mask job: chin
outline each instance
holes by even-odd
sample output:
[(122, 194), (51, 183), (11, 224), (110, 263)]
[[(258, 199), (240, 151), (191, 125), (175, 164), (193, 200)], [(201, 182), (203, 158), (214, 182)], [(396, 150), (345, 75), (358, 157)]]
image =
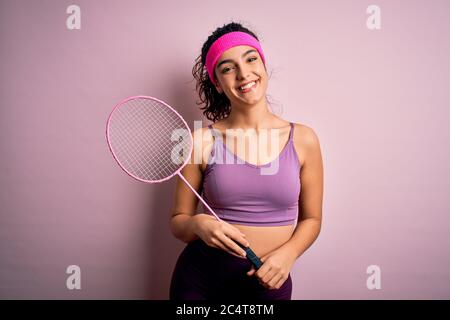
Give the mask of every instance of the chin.
[(259, 102), (260, 102), (263, 97), (255, 97), (251, 99), (242, 99), (241, 97), (240, 101), (242, 101), (249, 105), (253, 105), (258, 103)]

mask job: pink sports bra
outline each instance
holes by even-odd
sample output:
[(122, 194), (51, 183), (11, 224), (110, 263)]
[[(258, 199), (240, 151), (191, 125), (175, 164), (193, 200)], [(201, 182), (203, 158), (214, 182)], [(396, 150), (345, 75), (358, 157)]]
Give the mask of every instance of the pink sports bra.
[[(211, 155), (204, 173), (202, 190), (204, 199), (219, 217), (225, 221), (233, 224), (259, 226), (279, 226), (295, 224), (298, 214), (298, 203), (301, 186), (300, 179), (300, 172), (301, 166), (293, 142), (294, 123), (290, 123), (291, 128), (288, 141), (277, 158), (269, 163), (261, 165), (254, 165), (243, 160), (238, 157), (226, 147), (221, 134), (215, 133), (217, 130), (210, 125), (214, 139)], [(203, 205), (204, 213), (210, 213), (208, 209)]]

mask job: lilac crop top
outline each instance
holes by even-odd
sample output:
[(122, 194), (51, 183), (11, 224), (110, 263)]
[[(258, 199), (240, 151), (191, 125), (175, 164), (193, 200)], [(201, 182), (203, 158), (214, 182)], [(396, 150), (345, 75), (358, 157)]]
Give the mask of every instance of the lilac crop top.
[[(293, 136), (294, 124), (290, 123), (291, 128), (288, 141), (277, 158), (269, 163), (257, 166), (241, 159), (231, 152), (223, 142), (222, 136), (212, 130), (214, 141), (209, 160), (204, 173), (202, 190), (204, 199), (219, 217), (225, 221), (233, 224), (259, 226), (281, 226), (295, 224), (298, 214), (298, 203), (301, 186), (300, 179), (300, 163), (294, 147)], [(208, 209), (203, 205), (204, 213), (210, 213)], [(211, 124), (208, 128), (213, 129)]]

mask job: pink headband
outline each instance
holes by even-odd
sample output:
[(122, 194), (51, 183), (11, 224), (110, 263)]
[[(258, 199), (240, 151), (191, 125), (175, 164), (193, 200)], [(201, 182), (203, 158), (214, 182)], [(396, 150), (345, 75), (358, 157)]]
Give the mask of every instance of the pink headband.
[(262, 49), (257, 39), (245, 32), (236, 31), (234, 32), (226, 33), (215, 41), (210, 48), (207, 54), (205, 63), (209, 77), (213, 84), (215, 84), (214, 75), (214, 69), (218, 60), (222, 53), (230, 48), (241, 45), (247, 45), (252, 47), (256, 49), (259, 53), (264, 63), (265, 63), (265, 59), (263, 54)]

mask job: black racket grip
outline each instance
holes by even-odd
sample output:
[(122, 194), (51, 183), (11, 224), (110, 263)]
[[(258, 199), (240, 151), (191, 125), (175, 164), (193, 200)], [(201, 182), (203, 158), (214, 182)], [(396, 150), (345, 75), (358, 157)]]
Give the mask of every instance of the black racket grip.
[(261, 267), (262, 263), (258, 256), (256, 255), (250, 247), (247, 247), (236, 241), (236, 242), (246, 253), (246, 258), (251, 262), (255, 269), (256, 270), (257, 270)]

